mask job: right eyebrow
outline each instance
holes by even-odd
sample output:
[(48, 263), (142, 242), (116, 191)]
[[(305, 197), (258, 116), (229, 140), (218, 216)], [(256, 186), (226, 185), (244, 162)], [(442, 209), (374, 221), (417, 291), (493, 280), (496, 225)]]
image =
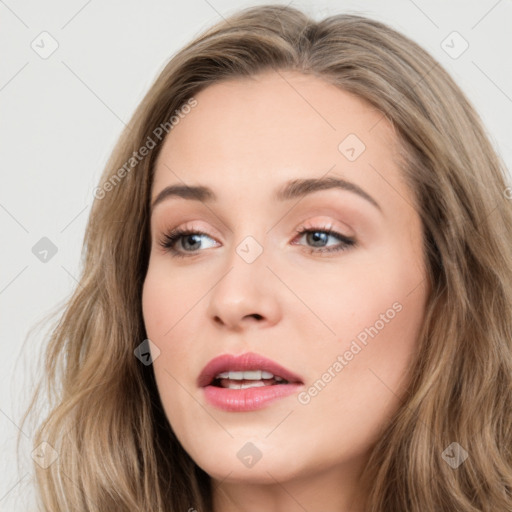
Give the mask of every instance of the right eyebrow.
[(156, 197), (151, 206), (151, 212), (153, 211), (156, 205), (157, 205), (166, 199), (172, 197), (179, 197), (184, 199), (201, 201), (202, 202), (212, 202), (217, 200), (215, 193), (209, 188), (205, 186), (195, 186), (175, 184), (165, 187)]

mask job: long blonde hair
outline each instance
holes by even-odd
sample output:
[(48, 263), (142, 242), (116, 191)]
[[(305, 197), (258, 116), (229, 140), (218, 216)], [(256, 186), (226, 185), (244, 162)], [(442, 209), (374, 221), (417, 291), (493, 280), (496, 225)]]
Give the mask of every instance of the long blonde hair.
[[(320, 78), (354, 94), (376, 107), (393, 126), (400, 145), (401, 170), (414, 195), (414, 202), (424, 226), (424, 246), (431, 289), (407, 397), (372, 452), (366, 470), (372, 477), (367, 512), (512, 511), (512, 205), (506, 196), (506, 170), (489, 141), (479, 117), (458, 86), (440, 64), (414, 42), (380, 22), (354, 15), (336, 15), (317, 22), (294, 8), (268, 5), (245, 9), (212, 27), (176, 54), (164, 68), (136, 110), (107, 163), (88, 221), (84, 240), (82, 273), (77, 287), (49, 338), (45, 354), (45, 381), (36, 392), (26, 415), (35, 410), (43, 392), (50, 411), (35, 433), (34, 447), (46, 440), (58, 453), (58, 460), (45, 469), (35, 465), (38, 499), (46, 511), (63, 511), (212, 511), (210, 479), (180, 446), (164, 414), (151, 366), (140, 364), (133, 351), (146, 337), (141, 308), (141, 292), (149, 257), (149, 201), (155, 161), (164, 137), (156, 140), (155, 129), (166, 124), (197, 92), (220, 80), (253, 75), (263, 70), (295, 70)], [(447, 462), (446, 453), (452, 450), (455, 442), (469, 455), (457, 468)], [(129, 161), (151, 138), (154, 144), (145, 158)]]

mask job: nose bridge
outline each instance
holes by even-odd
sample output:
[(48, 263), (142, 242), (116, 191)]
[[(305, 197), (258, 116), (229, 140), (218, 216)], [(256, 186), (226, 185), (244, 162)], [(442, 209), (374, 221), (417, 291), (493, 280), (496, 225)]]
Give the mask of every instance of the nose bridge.
[[(248, 298), (264, 291), (262, 284), (266, 281), (266, 276), (269, 272), (266, 267), (268, 258), (268, 252), (261, 241), (260, 243), (253, 235), (247, 235), (238, 242), (233, 244), (226, 259), (226, 266), (229, 270), (228, 274), (224, 277), (217, 288), (225, 289), (224, 291), (232, 295), (232, 301), (242, 298)], [(241, 297), (236, 299), (237, 296)]]
[[(268, 250), (269, 238), (267, 235), (268, 227), (263, 218), (253, 212), (258, 210), (258, 204), (247, 205), (242, 209), (237, 209), (237, 213), (245, 210), (245, 214), (239, 214), (236, 222), (231, 233), (231, 242), (229, 245), (230, 250), (227, 263), (230, 268), (235, 267), (232, 272), (236, 269), (244, 275), (247, 273), (249, 278), (256, 270), (258, 273), (267, 272), (265, 265), (268, 261), (269, 252)], [(247, 209), (247, 206), (253, 207)]]
[(277, 321), (280, 311), (276, 295), (272, 289), (272, 274), (267, 267), (269, 254), (262, 241), (257, 240), (254, 235), (244, 235), (239, 242), (231, 244), (226, 261), (226, 271), (212, 291), (210, 298), (210, 316), (226, 325), (235, 326), (245, 318), (252, 317), (273, 323)]

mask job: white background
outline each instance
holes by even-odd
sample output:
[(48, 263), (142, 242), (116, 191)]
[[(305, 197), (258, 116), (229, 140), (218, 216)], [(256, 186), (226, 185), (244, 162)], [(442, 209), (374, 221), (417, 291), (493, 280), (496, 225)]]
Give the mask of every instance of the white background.
[[(24, 430), (22, 457), (18, 468), (14, 450), (20, 416), (30, 394), (43, 337), (38, 327), (26, 342), (30, 327), (71, 294), (79, 274), (81, 244), (96, 185), (108, 157), (123, 127), (151, 84), (172, 54), (210, 25), (240, 8), (265, 2), (222, 0), (153, 1), (119, 0), (28, 1), (0, 0), (2, 61), (0, 70), (1, 144), (0, 222), (2, 239), (0, 255), (0, 452), (0, 511), (27, 511), (32, 501), (30, 478), (30, 455), (31, 431)], [(511, 0), (448, 1), (405, 0), (383, 1), (297, 1), (290, 2), (318, 19), (332, 14), (346, 12), (366, 15), (387, 23), (415, 40), (440, 61), (466, 93), (482, 117), (495, 148), (512, 170), (511, 118), (512, 114), (512, 4)], [(440, 44), (456, 30), (470, 45), (458, 59), (451, 58)], [(58, 42), (58, 49), (44, 60), (31, 47), (33, 40), (37, 45), (42, 31), (46, 31)], [(43, 237), (48, 237), (59, 251), (45, 264), (32, 254), (32, 247)]]

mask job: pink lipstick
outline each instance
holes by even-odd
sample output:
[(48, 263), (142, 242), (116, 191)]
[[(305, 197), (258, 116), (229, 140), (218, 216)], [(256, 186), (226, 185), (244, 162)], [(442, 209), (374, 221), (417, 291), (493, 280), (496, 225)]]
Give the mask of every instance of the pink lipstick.
[(255, 353), (245, 353), (238, 356), (227, 354), (216, 357), (209, 362), (202, 371), (197, 380), (198, 386), (203, 389), (207, 402), (216, 407), (226, 411), (237, 412), (245, 412), (260, 409), (278, 399), (294, 394), (304, 385), (301, 378), (277, 363)]

